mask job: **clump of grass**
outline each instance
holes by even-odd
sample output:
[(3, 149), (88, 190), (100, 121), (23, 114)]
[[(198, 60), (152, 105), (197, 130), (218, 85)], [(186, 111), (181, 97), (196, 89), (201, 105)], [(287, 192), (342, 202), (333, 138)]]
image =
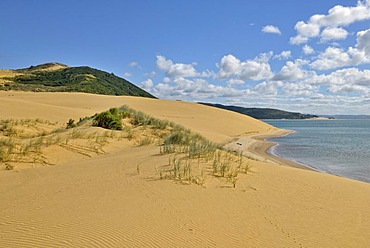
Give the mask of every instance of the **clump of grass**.
[(106, 111), (95, 115), (93, 119), (93, 126), (96, 126), (108, 129), (115, 130), (122, 130), (122, 124), (121, 119), (123, 118), (119, 115), (118, 110), (117, 108), (112, 108), (108, 110), (110, 111)]
[(243, 170), (244, 173), (247, 174), (251, 171), (251, 167), (252, 167), (250, 163), (248, 161), (248, 163), (244, 165)]
[[(160, 142), (160, 154), (176, 154), (169, 157), (168, 165), (156, 169), (160, 179), (169, 179), (189, 184), (194, 183), (200, 185), (204, 185), (207, 175), (216, 177), (223, 181), (231, 183), (235, 189), (238, 179), (238, 174), (243, 173), (247, 174), (250, 170), (250, 165), (244, 161), (245, 157), (240, 152), (239, 154), (231, 151), (226, 151), (216, 144), (182, 126), (166, 120), (160, 120), (138, 111), (133, 110), (126, 106), (119, 108), (112, 108), (107, 111), (88, 117), (83, 118), (77, 123), (71, 118), (67, 123), (67, 127), (74, 130), (63, 131), (68, 132), (63, 139), (59, 136), (47, 136), (47, 133), (40, 137), (31, 140), (27, 143), (10, 145), (15, 141), (7, 139), (7, 146), (2, 146), (0, 140), (0, 162), (12, 161), (16, 159), (15, 154), (25, 156), (29, 156), (35, 162), (42, 162), (43, 160), (41, 153), (41, 148), (54, 144), (58, 144), (67, 149), (72, 150), (87, 156), (92, 152), (99, 154), (104, 153), (103, 148), (108, 142), (114, 139), (119, 140), (126, 139), (130, 140), (135, 139), (135, 143), (141, 146), (148, 145), (156, 142)], [(100, 135), (96, 133), (87, 135), (77, 127), (88, 122), (92, 125), (119, 131), (108, 131)], [(15, 121), (0, 122), (0, 132), (9, 131)], [(71, 140), (78, 139), (86, 139), (90, 140), (88, 145), (81, 145)], [(141, 164), (136, 164), (136, 174), (141, 175)], [(207, 165), (201, 169), (200, 163), (204, 163)], [(196, 160), (198, 161), (198, 166), (194, 165)], [(213, 167), (210, 171), (206, 168)]]
[(155, 141), (154, 139), (146, 136), (147, 137), (142, 138), (139, 142), (139, 146), (144, 146), (149, 145), (154, 143)]
[(126, 137), (128, 140), (132, 140), (134, 137), (134, 132), (132, 127), (130, 126), (125, 126), (123, 130), (125, 133), (126, 131)]
[(236, 184), (238, 180), (238, 178), (239, 170), (237, 169), (233, 170), (229, 170), (229, 171), (226, 177), (228, 182), (231, 182), (233, 186), (233, 188), (236, 188)]
[(69, 119), (69, 120), (66, 124), (66, 129), (68, 129), (76, 127), (76, 124), (74, 119)]
[(141, 173), (142, 164), (141, 163), (137, 163), (136, 168), (137, 175), (140, 175)]

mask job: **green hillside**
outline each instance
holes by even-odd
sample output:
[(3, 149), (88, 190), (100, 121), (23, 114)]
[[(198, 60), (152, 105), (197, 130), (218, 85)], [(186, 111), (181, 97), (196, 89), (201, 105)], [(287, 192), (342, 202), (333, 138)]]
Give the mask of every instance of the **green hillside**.
[(3, 78), (7, 83), (0, 85), (0, 90), (17, 90), (28, 91), (51, 92), (80, 92), (109, 95), (120, 95), (137, 96), (155, 98), (154, 96), (138, 87), (126, 80), (112, 74), (85, 66), (77, 67), (70, 67), (57, 63), (50, 63), (36, 66), (25, 69), (14, 70), (14, 72), (22, 74), (13, 77)]
[(291, 112), (276, 109), (264, 108), (247, 108), (235, 106), (227, 106), (219, 104), (204, 103), (200, 103), (202, 104), (227, 110), (233, 111), (239, 113), (247, 115), (257, 119), (305, 119), (319, 117), (315, 115), (314, 115)]

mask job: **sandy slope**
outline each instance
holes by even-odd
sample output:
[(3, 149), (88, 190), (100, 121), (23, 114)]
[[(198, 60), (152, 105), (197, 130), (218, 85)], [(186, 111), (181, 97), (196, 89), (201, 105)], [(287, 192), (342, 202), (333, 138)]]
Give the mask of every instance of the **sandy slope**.
[[(235, 190), (225, 183), (215, 183), (211, 177), (203, 187), (194, 184), (185, 185), (169, 180), (159, 180), (154, 168), (167, 163), (169, 156), (158, 156), (158, 146), (141, 147), (122, 146), (111, 150), (107, 154), (47, 167), (17, 171), (0, 171), (0, 247), (370, 247), (370, 211), (370, 184), (304, 170), (251, 160), (253, 173), (241, 176)], [(98, 96), (83, 94), (72, 94), (0, 92), (0, 118), (41, 118), (64, 123), (69, 119), (93, 114), (111, 107), (126, 104), (156, 116), (176, 121), (197, 131), (216, 141), (223, 142), (241, 134), (271, 131), (272, 127), (244, 116), (190, 103), (139, 99), (135, 98)], [(139, 176), (136, 171), (138, 162), (142, 166)]]
[(236, 114), (231, 112), (193, 103), (177, 101), (171, 101), (134, 97), (117, 97), (77, 93), (35, 93), (31, 94), (26, 92), (0, 92), (0, 101), (2, 108), (0, 112), (0, 118), (35, 118), (35, 116), (39, 118), (55, 121), (65, 122), (72, 118), (76, 119), (109, 109), (111, 107), (118, 107), (126, 105), (161, 119), (168, 119), (200, 133), (216, 142), (225, 142), (239, 135), (260, 133), (275, 130), (272, 126), (244, 115)]
[(12, 70), (4, 70), (0, 69), (0, 85), (1, 85), (8, 82), (8, 80), (4, 78), (14, 77), (19, 75), (23, 75), (20, 73), (18, 73)]

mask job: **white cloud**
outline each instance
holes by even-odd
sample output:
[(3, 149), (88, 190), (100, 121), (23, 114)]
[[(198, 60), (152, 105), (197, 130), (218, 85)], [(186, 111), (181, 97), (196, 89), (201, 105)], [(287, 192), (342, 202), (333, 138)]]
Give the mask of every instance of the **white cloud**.
[(220, 70), (217, 74), (217, 78), (222, 79), (229, 78), (233, 78), (243, 80), (264, 80), (272, 77), (272, 74), (270, 66), (267, 60), (271, 57), (271, 55), (263, 54), (253, 60), (242, 61), (230, 54), (223, 57), (219, 65)]
[(266, 25), (268, 26), (265, 26), (262, 28), (262, 32), (267, 33), (277, 34), (281, 35), (281, 32), (278, 27), (271, 25)]
[(319, 70), (325, 70), (332, 69), (345, 66), (351, 63), (351, 58), (348, 53), (343, 50), (344, 49), (333, 47), (328, 47), (325, 51), (318, 56), (318, 59), (311, 63), (310, 66), (312, 69)]
[(312, 69), (319, 70), (326, 70), (349, 66), (365, 64), (370, 62), (370, 29), (358, 32), (357, 35), (357, 43), (354, 48), (350, 47), (346, 50), (341, 48), (333, 47), (328, 47), (326, 50), (319, 54), (317, 58), (310, 65)]
[(259, 93), (269, 95), (277, 95), (278, 91), (278, 88), (283, 86), (283, 83), (278, 81), (274, 82), (267, 82), (265, 81), (261, 83), (257, 85), (256, 84), (255, 90)]
[(336, 40), (342, 40), (347, 38), (348, 34), (348, 33), (345, 29), (341, 28), (336, 28), (328, 27), (324, 29), (321, 34), (321, 41), (324, 42)]
[[(329, 90), (332, 92), (345, 92), (345, 91), (349, 92), (351, 87), (355, 91), (361, 90), (363, 93), (365, 88), (370, 89), (370, 70), (360, 70), (357, 68), (348, 68), (344, 69), (338, 70), (326, 75), (325, 74), (312, 77), (309, 82), (324, 85), (328, 85), (330, 86)], [(362, 86), (360, 87), (353, 87), (355, 86)]]
[(242, 80), (236, 79), (231, 79), (227, 81), (227, 84), (230, 88), (230, 86), (239, 85), (243, 85), (246, 83)]
[(171, 79), (167, 77), (164, 77), (163, 80), (164, 83), (168, 83), (171, 82)]
[(172, 87), (168, 84), (162, 83), (158, 83), (155, 87), (155, 91), (158, 95), (160, 94), (162, 96), (166, 96), (171, 95), (172, 89)]
[(294, 45), (298, 45), (304, 43), (306, 43), (308, 41), (308, 37), (305, 37), (301, 35), (296, 35), (298, 36), (292, 37), (290, 39), (290, 43)]
[(357, 35), (357, 43), (356, 48), (360, 50), (365, 52), (366, 56), (370, 57), (370, 29), (367, 30), (358, 32)]
[(196, 78), (192, 80), (184, 78), (175, 78), (172, 83), (160, 83), (154, 87), (154, 91), (157, 96), (164, 98), (168, 98), (173, 99), (180, 98), (201, 99), (220, 97), (239, 97), (246, 93), (245, 91), (237, 90), (229, 86), (225, 87), (212, 84), (203, 79)]
[(141, 68), (140, 64), (138, 62), (134, 61), (130, 63), (129, 62), (129, 67), (136, 67)]
[(126, 72), (122, 75), (125, 77), (131, 77), (133, 75), (131, 73), (127, 72)]
[(302, 69), (302, 66), (307, 64), (308, 62), (304, 60), (298, 59), (293, 62), (291, 61), (287, 61), (278, 74), (275, 75), (272, 80), (279, 81), (294, 81), (303, 79), (309, 76), (309, 72)]
[(302, 49), (302, 50), (305, 55), (309, 55), (314, 53), (315, 52), (313, 48), (306, 44), (305, 44)]
[(274, 56), (273, 58), (281, 60), (290, 58), (291, 56), (291, 51), (283, 51), (279, 54)]
[(195, 77), (199, 75), (196, 70), (193, 66), (193, 64), (191, 64), (173, 63), (172, 60), (167, 59), (163, 56), (159, 55), (158, 54), (156, 63), (158, 68), (161, 70), (165, 71), (166, 75), (170, 77)]
[(148, 79), (140, 83), (140, 86), (146, 90), (148, 90), (152, 88), (153, 86), (154, 85), (152, 80), (150, 79)]
[(154, 71), (149, 72), (151, 73), (145, 73), (144, 76), (149, 78), (153, 78), (158, 74)]
[(369, 60), (365, 53), (370, 50), (368, 46), (370, 39), (370, 29), (357, 33), (357, 45), (347, 48), (329, 47), (321, 53), (315, 52), (313, 48), (307, 45), (303, 46), (302, 52), (307, 55), (315, 53), (315, 57), (310, 57), (313, 61), (298, 59), (287, 61), (274, 76), (270, 66), (271, 59), (280, 59), (292, 57), (291, 51), (284, 51), (274, 56), (272, 52), (263, 53), (255, 58), (243, 61), (231, 54), (224, 56), (217, 65), (218, 70), (214, 72), (209, 70), (202, 72), (197, 72), (195, 68), (196, 63), (187, 64), (175, 63), (163, 56), (157, 56), (157, 67), (165, 72), (165, 77), (156, 86), (150, 78), (140, 83), (142, 87), (158, 97), (168, 99), (180, 99), (194, 101), (201, 101), (205, 99), (209, 101), (233, 101), (250, 106), (280, 107), (289, 110), (296, 110), (300, 112), (321, 113), (343, 105), (343, 111), (355, 113), (362, 112), (369, 112), (364, 106), (364, 99), (370, 99), (370, 70), (360, 70), (356, 68), (345, 68), (318, 75), (316, 70), (330, 70), (340, 67), (345, 67), (358, 64), (362, 64)]
[(157, 58), (156, 63), (157, 67), (161, 70), (166, 71), (171, 70), (169, 69), (173, 66), (173, 62), (171, 60), (167, 60), (164, 56), (159, 55), (155, 57)]
[(369, 93), (369, 88), (363, 86), (355, 85), (331, 85), (328, 89), (329, 92), (334, 93), (340, 93), (345, 94), (357, 92), (358, 93), (365, 94)]
[(297, 44), (306, 43), (308, 40), (310, 38), (319, 36), (320, 32), (320, 26), (314, 23), (306, 23), (302, 21), (301, 21), (296, 24), (294, 29), (298, 32), (298, 35), (296, 37), (292, 37), (290, 40), (290, 43), (293, 44)]
[[(347, 31), (342, 28), (350, 24), (360, 21), (369, 20), (370, 18), (370, 1), (359, 1), (355, 7), (346, 7), (338, 5), (329, 10), (327, 15), (318, 14), (311, 16), (307, 22), (302, 21), (298, 22), (295, 26), (295, 30), (297, 31), (297, 35), (289, 40), (291, 44), (299, 44), (306, 43), (310, 38), (319, 37), (322, 28), (329, 28), (324, 30), (321, 34), (322, 40), (344, 39), (347, 35)], [(333, 31), (338, 27), (339, 34), (335, 34)]]
[(290, 96), (300, 96), (311, 97), (315, 96), (317, 91), (319, 90), (319, 86), (314, 86), (310, 84), (300, 83), (288, 83), (290, 84), (286, 84), (283, 88), (285, 93)]

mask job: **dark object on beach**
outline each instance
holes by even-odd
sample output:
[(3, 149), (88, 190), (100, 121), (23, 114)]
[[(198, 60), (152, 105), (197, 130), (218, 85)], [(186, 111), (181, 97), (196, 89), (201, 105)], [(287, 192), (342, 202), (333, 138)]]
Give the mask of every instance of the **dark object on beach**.
[(237, 143), (237, 145), (243, 145), (241, 143)]

